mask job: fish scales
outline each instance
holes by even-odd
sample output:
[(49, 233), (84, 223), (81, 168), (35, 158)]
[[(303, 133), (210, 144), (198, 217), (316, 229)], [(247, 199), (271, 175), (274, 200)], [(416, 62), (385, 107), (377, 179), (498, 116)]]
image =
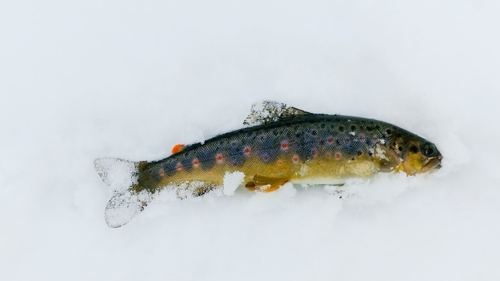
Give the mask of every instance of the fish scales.
[[(292, 181), (299, 178), (304, 179), (321, 176), (322, 177), (343, 178), (353, 176), (368, 176), (376, 171), (374, 166), (367, 170), (366, 168), (373, 152), (376, 141), (386, 141), (393, 131), (398, 131), (396, 127), (389, 124), (356, 117), (319, 115), (308, 115), (295, 118), (247, 128), (224, 134), (208, 140), (203, 144), (199, 143), (189, 146), (183, 151), (162, 160), (143, 164), (145, 172), (153, 175), (157, 182), (152, 188), (157, 189), (172, 183), (178, 183), (191, 180), (198, 181), (205, 181), (215, 184), (222, 184), (225, 172), (241, 171), (247, 175), (246, 181), (255, 174), (264, 174), (270, 177), (288, 178)], [(316, 169), (311, 169), (305, 174), (300, 173), (304, 165), (315, 166)], [(347, 165), (353, 166), (349, 169), (340, 169)], [(363, 167), (362, 171), (356, 168)]]
[(219, 135), (204, 142), (181, 147), (181, 150), (162, 160), (148, 162), (144, 161), (134, 163), (133, 170), (134, 182), (128, 191), (131, 195), (146, 192), (153, 194), (166, 187), (173, 186), (195, 195), (200, 195), (222, 185), (226, 172), (243, 172), (245, 186), (251, 190), (273, 191), (286, 182), (299, 183), (338, 183), (354, 177), (369, 177), (378, 172), (403, 171), (410, 175), (428, 171), (440, 167), (441, 155), (435, 145), (416, 135), (397, 126), (377, 120), (350, 116), (319, 114), (313, 114), (275, 102), (263, 102), (259, 111), (252, 108), (252, 112), (245, 122), (252, 126)]

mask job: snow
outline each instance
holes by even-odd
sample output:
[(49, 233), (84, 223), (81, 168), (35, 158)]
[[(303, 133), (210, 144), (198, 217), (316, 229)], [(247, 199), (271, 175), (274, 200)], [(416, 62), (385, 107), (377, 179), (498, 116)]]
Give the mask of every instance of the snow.
[[(500, 5), (493, 1), (324, 1), (176, 1), (111, 2), (107, 1), (28, 1), (5, 1), (0, 6), (0, 181), (0, 280), (423, 280), (499, 280), (500, 238), (499, 140), (500, 42), (498, 35)], [(352, 181), (342, 188), (286, 185), (274, 193), (254, 193), (238, 187), (232, 196), (214, 194), (179, 201), (174, 192), (164, 192), (128, 225), (117, 229), (107, 227), (103, 211), (112, 193), (93, 168), (95, 158), (116, 157), (133, 161), (162, 159), (175, 144), (202, 141), (218, 134), (240, 128), (254, 102), (271, 99), (311, 112), (369, 117), (393, 123), (434, 142), (444, 157), (442, 170), (426, 176), (382, 175), (370, 181)]]
[(241, 172), (236, 172), (230, 173), (232, 172), (226, 172), (223, 182), (223, 194), (227, 196), (233, 196), (235, 192), (238, 187), (243, 184), (245, 174)]

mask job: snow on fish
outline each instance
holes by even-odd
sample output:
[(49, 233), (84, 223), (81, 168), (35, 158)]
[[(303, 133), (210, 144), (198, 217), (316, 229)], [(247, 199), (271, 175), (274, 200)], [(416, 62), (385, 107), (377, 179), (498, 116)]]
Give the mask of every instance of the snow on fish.
[(286, 183), (340, 184), (351, 178), (368, 178), (379, 172), (403, 172), (409, 175), (424, 173), (440, 168), (442, 156), (434, 144), (414, 134), (394, 125), (372, 119), (338, 115), (314, 114), (278, 102), (266, 101), (253, 105), (250, 114), (243, 123), (248, 127), (219, 135), (202, 143), (174, 146), (171, 156), (161, 160), (136, 162), (113, 158), (100, 158), (95, 160), (95, 168), (105, 183), (111, 186), (114, 194), (106, 206), (105, 215), (107, 224), (111, 227), (119, 227), (124, 225), (145, 208), (159, 191), (166, 188), (175, 189), (179, 197), (192, 196), (199, 196), (222, 186), (225, 174), (229, 172), (240, 172), (244, 174), (244, 185), (248, 190), (272, 193)]

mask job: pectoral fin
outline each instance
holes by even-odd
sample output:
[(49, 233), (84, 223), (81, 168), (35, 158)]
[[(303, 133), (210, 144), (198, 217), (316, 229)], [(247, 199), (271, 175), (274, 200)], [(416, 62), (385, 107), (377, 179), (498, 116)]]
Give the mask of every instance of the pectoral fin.
[(400, 164), (401, 160), (398, 156), (395, 151), (385, 146), (380, 143), (378, 143), (375, 145), (373, 157), (375, 161), (375, 163), (378, 169), (382, 172), (390, 172), (397, 168)]
[(276, 190), (287, 182), (288, 182), (288, 179), (283, 178), (279, 178), (269, 177), (258, 175), (253, 176), (253, 181), (246, 183), (245, 187), (250, 190), (255, 190), (263, 192), (271, 192)]

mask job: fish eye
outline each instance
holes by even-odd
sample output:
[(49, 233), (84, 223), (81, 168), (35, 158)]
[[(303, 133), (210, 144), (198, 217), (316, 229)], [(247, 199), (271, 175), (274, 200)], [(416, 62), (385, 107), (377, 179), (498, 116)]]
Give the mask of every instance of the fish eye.
[(428, 144), (424, 146), (423, 150), (422, 150), (424, 155), (428, 157), (433, 155), (436, 151), (435, 147), (433, 145), (429, 144)]

